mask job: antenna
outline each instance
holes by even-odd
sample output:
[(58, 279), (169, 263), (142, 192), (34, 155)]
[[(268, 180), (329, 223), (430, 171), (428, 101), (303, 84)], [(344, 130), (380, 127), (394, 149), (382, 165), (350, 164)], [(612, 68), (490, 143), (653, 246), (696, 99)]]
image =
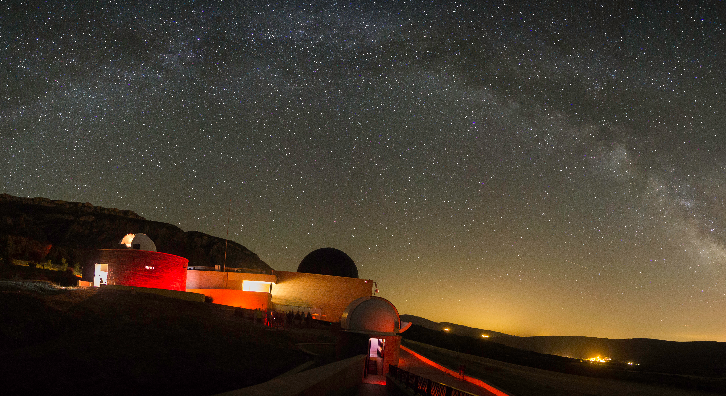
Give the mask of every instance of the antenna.
[(227, 254), (228, 243), (229, 237), (229, 227), (231, 216), (231, 205), (232, 201), (231, 198), (229, 202), (228, 215), (228, 220), (226, 228), (225, 250), (223, 267), (222, 268), (222, 272), (226, 272)]

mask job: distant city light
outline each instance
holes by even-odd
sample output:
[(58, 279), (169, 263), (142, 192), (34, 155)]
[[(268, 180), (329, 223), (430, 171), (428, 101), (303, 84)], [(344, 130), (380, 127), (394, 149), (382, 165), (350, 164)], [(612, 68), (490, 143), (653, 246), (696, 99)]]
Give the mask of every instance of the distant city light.
[(608, 363), (611, 359), (608, 357), (601, 357), (598, 355), (599, 356), (588, 359), (587, 360), (593, 363)]
[(489, 335), (484, 334), (480, 335), (484, 338), (489, 338)]
[(450, 328), (447, 327), (443, 329), (443, 331), (448, 332), (450, 331)]

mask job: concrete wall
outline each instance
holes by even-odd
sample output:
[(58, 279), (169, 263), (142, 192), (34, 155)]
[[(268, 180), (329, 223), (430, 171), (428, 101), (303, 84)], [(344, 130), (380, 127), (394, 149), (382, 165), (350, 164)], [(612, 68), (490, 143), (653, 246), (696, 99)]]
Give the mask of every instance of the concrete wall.
[(313, 309), (321, 309), (321, 320), (332, 322), (339, 322), (342, 314), (346, 307), (354, 300), (361, 297), (366, 297), (372, 294), (373, 281), (369, 280), (315, 274), (280, 271), (276, 271), (277, 281), (272, 290), (272, 305), (277, 305), (301, 307), (307, 307)]
[(248, 292), (240, 290), (220, 289), (187, 289), (187, 292), (198, 293), (211, 297), (213, 299), (212, 303), (248, 309), (259, 309), (266, 310), (270, 305), (271, 296), (269, 293), (259, 292)]
[(383, 373), (386, 374), (389, 372), (389, 367), (391, 364), (398, 365), (400, 353), (401, 336), (380, 336), (377, 338), (381, 338), (385, 340), (384, 356), (383, 365)]
[[(214, 303), (252, 309), (283, 308), (287, 306), (299, 308), (308, 308), (312, 311), (321, 313), (320, 321), (339, 322), (343, 312), (350, 303), (358, 298), (372, 295), (373, 282), (369, 280), (314, 274), (280, 271), (276, 271), (274, 275), (211, 271), (187, 270), (186, 290), (211, 296)], [(244, 280), (276, 283), (272, 287), (272, 294), (261, 292), (242, 292), (242, 285)]]
[(188, 260), (179, 256), (164, 253), (131, 249), (104, 249), (97, 252), (96, 264), (108, 264), (108, 284), (164, 289), (182, 291), (186, 291), (187, 269)]
[(242, 290), (242, 282), (245, 280), (271, 282), (276, 282), (276, 276), (274, 275), (243, 273), (214, 271), (188, 270), (187, 272), (186, 289), (223, 289)]

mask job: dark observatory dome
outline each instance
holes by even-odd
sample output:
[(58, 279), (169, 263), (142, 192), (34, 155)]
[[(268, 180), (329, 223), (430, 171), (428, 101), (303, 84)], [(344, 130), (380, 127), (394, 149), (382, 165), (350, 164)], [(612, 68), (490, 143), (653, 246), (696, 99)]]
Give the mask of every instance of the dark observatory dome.
[(341, 277), (358, 278), (358, 273), (357, 268), (354, 262), (346, 253), (334, 248), (321, 248), (309, 253), (301, 262), (298, 267), (297, 272), (337, 276)]

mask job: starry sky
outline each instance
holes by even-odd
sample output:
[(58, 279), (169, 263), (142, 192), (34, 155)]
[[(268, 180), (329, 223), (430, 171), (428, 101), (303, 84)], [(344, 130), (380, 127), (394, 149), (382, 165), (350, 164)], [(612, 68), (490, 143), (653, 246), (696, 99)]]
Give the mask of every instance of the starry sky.
[(723, 4), (678, 5), (673, 2), (580, 2), (408, 2), (108, 1), (8, 1), (0, 3), (0, 191), (13, 195), (77, 201), (134, 211), (149, 219), (232, 239), (248, 247), (276, 270), (294, 271), (306, 253), (325, 246), (344, 250), (358, 265), (360, 277), (375, 280), (381, 293), (403, 313), (518, 335), (579, 335), (614, 338), (646, 337), (680, 341), (726, 339), (726, 60)]

